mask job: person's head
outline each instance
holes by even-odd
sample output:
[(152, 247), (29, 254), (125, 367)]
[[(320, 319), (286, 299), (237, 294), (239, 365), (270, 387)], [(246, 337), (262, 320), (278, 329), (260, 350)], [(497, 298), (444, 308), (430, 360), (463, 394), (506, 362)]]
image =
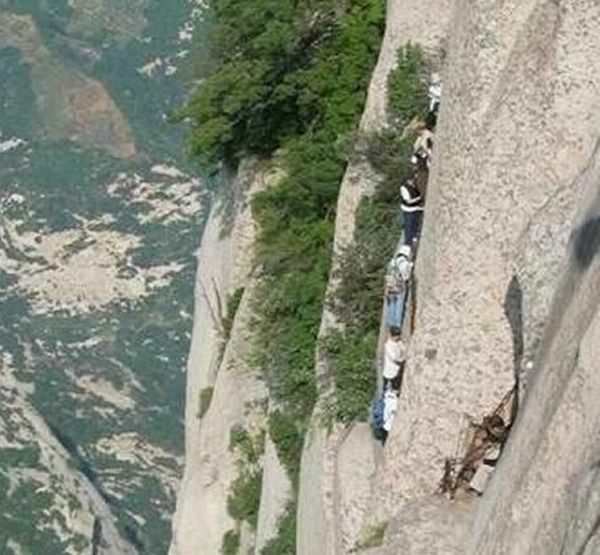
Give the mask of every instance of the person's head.
[(398, 327), (392, 326), (390, 329), (390, 338), (395, 341), (399, 340), (401, 337), (401, 329)]
[(493, 437), (497, 439), (501, 439), (504, 435), (506, 430), (506, 426), (503, 419), (500, 415), (495, 414), (490, 417), (486, 417), (484, 420), (484, 425), (489, 434)]
[(431, 75), (431, 85), (435, 86), (439, 86), (441, 83), (441, 77), (439, 73), (435, 72), (434, 71)]
[(396, 253), (396, 257), (410, 259), (412, 251), (411, 247), (409, 245), (403, 244), (397, 249)]

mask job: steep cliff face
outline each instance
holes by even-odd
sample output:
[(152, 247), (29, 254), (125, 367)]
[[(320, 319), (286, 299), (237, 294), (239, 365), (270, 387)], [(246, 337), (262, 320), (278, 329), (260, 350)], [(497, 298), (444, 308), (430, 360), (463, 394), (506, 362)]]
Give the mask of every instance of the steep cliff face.
[[(227, 500), (233, 483), (239, 474), (238, 456), (231, 444), (231, 431), (243, 428), (251, 433), (260, 428), (265, 411), (266, 391), (260, 375), (249, 367), (247, 357), (251, 341), (252, 297), (255, 283), (252, 276), (253, 245), (256, 229), (251, 215), (249, 202), (252, 195), (265, 187), (274, 175), (264, 171), (256, 161), (245, 161), (235, 175), (225, 177), (221, 189), (226, 192), (216, 199), (206, 226), (198, 253), (198, 270), (195, 295), (196, 301), (193, 337), (189, 362), (186, 413), (186, 467), (180, 490), (170, 554), (220, 553), (224, 535), (237, 526), (227, 509)], [(226, 299), (243, 288), (235, 315), (227, 314)], [(254, 542), (252, 533), (241, 534), (249, 548)], [(234, 317), (228, 331), (224, 319)]]
[[(590, 26), (598, 22), (597, 4), (534, 2), (462, 2), (457, 7), (445, 73), (444, 94), (417, 270), (417, 319), (395, 427), (387, 445), (379, 477), (380, 499), (391, 513), (406, 521), (416, 499), (424, 504), (441, 480), (445, 459), (457, 456), (457, 445), (468, 424), (466, 416), (478, 420), (491, 412), (518, 378), (528, 391), (499, 468), (481, 503), (473, 531), (462, 520), (463, 540), (468, 542), (472, 553), (592, 553), (596, 502), (590, 491), (595, 479), (593, 452), (598, 440), (593, 431), (596, 410), (586, 398), (596, 390), (591, 370), (595, 332), (594, 247), (597, 243), (597, 209), (590, 198), (598, 194), (595, 154), (598, 136), (598, 73), (594, 62), (600, 45)], [(430, 553), (453, 552), (439, 548), (431, 535)], [(453, 549), (462, 554), (468, 549), (459, 542)], [(536, 361), (530, 377), (524, 370)], [(570, 232), (572, 236), (568, 254), (565, 249)], [(415, 523), (415, 534), (425, 523)]]
[[(375, 472), (381, 454), (379, 446), (373, 441), (367, 424), (358, 424), (352, 427), (336, 426), (331, 430), (323, 425), (323, 415), (332, 395), (331, 372), (325, 354), (319, 349), (316, 356), (316, 371), (321, 386), (320, 399), (315, 410), (302, 458), (298, 519), (298, 553), (304, 555), (338, 553), (346, 553), (356, 545), (370, 516), (375, 486)], [(387, 121), (387, 76), (395, 65), (398, 48), (410, 42), (418, 43), (434, 58), (439, 59), (443, 49), (453, 4), (451, 0), (440, 2), (406, 1), (402, 2), (391, 0), (388, 4), (386, 31), (379, 59), (371, 83), (360, 130), (367, 134), (383, 129)], [(350, 162), (342, 183), (338, 201), (331, 277), (326, 297), (332, 298), (338, 285), (336, 274), (345, 247), (353, 241), (357, 209), (362, 199), (372, 193), (380, 178), (363, 158)], [(340, 324), (326, 303), (324, 310), (319, 336), (321, 340)]]
[[(388, 553), (401, 546), (413, 553), (464, 553), (475, 498), (451, 504), (433, 496), (442, 477), (445, 460), (462, 455), (460, 442), (471, 419), (478, 420), (492, 411), (517, 381), (523, 390), (533, 360), (538, 373), (553, 376), (557, 371), (538, 369), (545, 361), (561, 361), (564, 376), (548, 383), (536, 377), (497, 477), (484, 500), (471, 542), (473, 552), (506, 553), (544, 552), (563, 541), (578, 546), (587, 541), (568, 515), (578, 510), (590, 528), (595, 516), (595, 499), (582, 493), (595, 480), (591, 451), (579, 438), (570, 453), (552, 466), (551, 458), (567, 425), (583, 425), (582, 417), (595, 412), (582, 401), (575, 411), (572, 400), (561, 405), (558, 397), (572, 380), (572, 396), (583, 395), (574, 385), (584, 383), (593, 351), (593, 290), (572, 301), (570, 329), (566, 327), (559, 343), (549, 338), (539, 354), (543, 330), (553, 326), (549, 308), (563, 268), (574, 268), (575, 262), (562, 262), (578, 206), (586, 205), (581, 191), (586, 183), (596, 183), (590, 166), (597, 139), (598, 76), (593, 62), (599, 47), (589, 28), (597, 21), (597, 7), (579, 11), (572, 3), (524, 2), (485, 2), (476, 4), (460, 3), (445, 6), (447, 18), (454, 11), (444, 75), (444, 97), (437, 131), (434, 163), (430, 179), (427, 209), (415, 280), (417, 317), (396, 425), (378, 466), (367, 441), (357, 447), (360, 462), (344, 481), (340, 446), (360, 428), (331, 435), (314, 428), (303, 457), (303, 498), (308, 509), (299, 513), (299, 553), (313, 553), (321, 544), (324, 552), (346, 552), (361, 525), (356, 512), (368, 515), (369, 495), (360, 494), (371, 479), (376, 485), (375, 514), (399, 516), (388, 532)], [(384, 55), (392, 36), (396, 46), (410, 39), (428, 46), (439, 24), (438, 41), (445, 30), (444, 7), (402, 6), (389, 5), (388, 34), (378, 72), (385, 74), (391, 69)], [(357, 202), (368, 189), (368, 173), (350, 166), (340, 197), (335, 247), (351, 239)], [(534, 469), (551, 467), (557, 481), (547, 481), (548, 503), (561, 480), (581, 494), (555, 503), (550, 515), (540, 514), (525, 528), (518, 517), (527, 513), (534, 493), (546, 480)], [(376, 72), (363, 123), (371, 126), (384, 106), (383, 78)], [(596, 230), (591, 208), (586, 208), (573, 249), (587, 253)], [(561, 316), (569, 303), (558, 294), (554, 310)], [(433, 533), (431, 523), (452, 530), (452, 534)], [(325, 313), (323, 329), (336, 324), (332, 315)], [(506, 514), (497, 521), (494, 514), (500, 507)], [(376, 480), (363, 469), (376, 468)], [(546, 530), (545, 546), (536, 534)], [(519, 472), (532, 475), (521, 484)], [(343, 525), (352, 513), (353, 527)], [(576, 368), (579, 379), (566, 374)], [(532, 429), (545, 440), (531, 438)], [(328, 373), (321, 363), (319, 374)], [(435, 23), (427, 18), (435, 11)], [(315, 517), (314, 506), (322, 507)]]
[(600, 512), (598, 501), (598, 459), (600, 414), (597, 401), (599, 388), (598, 363), (600, 359), (600, 292), (598, 287), (600, 271), (600, 198), (598, 188), (600, 164), (597, 148), (589, 167), (573, 185), (581, 204), (570, 236), (567, 253), (560, 256), (560, 277), (545, 328), (545, 334), (536, 358), (527, 395), (498, 469), (476, 515), (468, 552), (482, 554), (558, 553), (591, 555), (600, 551), (600, 538), (597, 525)]
[[(304, 555), (354, 553), (366, 529), (381, 522), (387, 525), (382, 546), (363, 551), (371, 555), (479, 553), (502, 554), (597, 553), (600, 547), (596, 528), (600, 509), (596, 493), (600, 414), (597, 404), (600, 333), (598, 279), (600, 271), (599, 123), (600, 75), (598, 71), (600, 6), (590, 1), (435, 1), (389, 0), (387, 31), (360, 128), (367, 133), (386, 126), (386, 81), (399, 47), (411, 40), (435, 55), (443, 51), (444, 92), (428, 189), (426, 213), (414, 278), (416, 316), (395, 424), (384, 449), (375, 443), (366, 424), (324, 426), (323, 421), (334, 393), (329, 362), (320, 348), (315, 357), (320, 394), (302, 454), (297, 519), (297, 554)], [(195, 330), (188, 375), (187, 464), (179, 501), (171, 555), (219, 552), (224, 534), (237, 525), (227, 512), (227, 497), (238, 470), (238, 460), (229, 445), (230, 432), (238, 425), (259, 429), (267, 411), (267, 394), (261, 381), (245, 362), (250, 336), (252, 273), (250, 263), (255, 229), (246, 203), (251, 193), (265, 186), (265, 177), (253, 170), (237, 181), (228, 235), (221, 235), (225, 211), (214, 207), (200, 249)], [(463, 490), (451, 501), (436, 493), (448, 459), (465, 456), (463, 440), (470, 423), (490, 414), (516, 384), (519, 412), (492, 479), (482, 498)], [(267, 438), (257, 532), (241, 527), (242, 552), (259, 552), (274, 533), (291, 487), (273, 446)], [(348, 166), (338, 200), (332, 276), (327, 294), (330, 299), (338, 286), (335, 275), (345, 247), (353, 241), (359, 202), (374, 191), (379, 178), (365, 160), (355, 160)], [(224, 353), (216, 300), (246, 285)], [(321, 339), (341, 325), (326, 304), (319, 334)], [(209, 387), (213, 398), (201, 419), (197, 417), (198, 400)]]

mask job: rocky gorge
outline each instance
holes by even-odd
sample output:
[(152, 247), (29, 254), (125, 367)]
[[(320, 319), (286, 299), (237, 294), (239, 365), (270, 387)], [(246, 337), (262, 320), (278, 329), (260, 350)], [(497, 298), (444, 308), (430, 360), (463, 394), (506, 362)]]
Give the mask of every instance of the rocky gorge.
[[(599, 553), (600, 363), (600, 34), (600, 4), (593, 0), (214, 0), (134, 0), (0, 0), (0, 487), (0, 555), (16, 555), (505, 555), (594, 555)], [(424, 223), (416, 249), (402, 332), (405, 350), (393, 427), (383, 438), (374, 433), (373, 400), (380, 397), (388, 327), (384, 296), (386, 266), (402, 234), (400, 185), (409, 178), (414, 140), (428, 114), (427, 86), (437, 73), (444, 84), (427, 175)]]
[[(600, 46), (594, 32), (600, 16), (598, 4), (567, 1), (483, 2), (388, 0), (385, 35), (361, 119), (362, 131), (384, 130), (388, 124), (386, 84), (399, 48), (409, 42), (422, 45), (444, 77), (444, 94), (437, 129), (424, 226), (415, 276), (418, 286), (414, 328), (394, 428), (384, 448), (375, 442), (365, 422), (322, 424), (336, 387), (323, 347), (315, 351), (318, 397), (304, 442), (299, 476), (294, 553), (303, 555), (355, 553), (384, 554), (515, 553), (597, 553), (596, 453), (598, 446), (594, 378), (597, 365), (598, 219), (597, 143), (599, 86), (594, 60)], [(187, 455), (171, 549), (171, 554), (219, 553), (228, 530), (237, 525), (226, 507), (240, 453), (226, 446), (231, 430), (241, 423), (261, 442), (262, 485), (255, 528), (243, 522), (232, 552), (261, 553), (266, 539), (273, 537), (291, 494), (290, 485), (269, 436), (260, 434), (271, 405), (261, 375), (241, 361), (253, 332), (248, 303), (257, 274), (248, 261), (255, 225), (242, 199), (238, 202), (226, 240), (210, 229), (219, 228), (222, 212), (216, 203), (200, 248), (200, 260), (219, 250), (219, 264), (201, 264), (196, 284), (195, 341), (188, 364)], [(457, 492), (453, 499), (438, 493), (446, 462), (464, 454), (461, 440), (470, 424), (489, 415), (513, 387), (517, 387), (516, 416), (492, 479), (482, 496), (469, 491)], [(371, 195), (382, 177), (362, 158), (347, 165), (337, 202), (332, 267), (327, 296), (337, 290), (336, 264), (340, 264), (344, 247), (355, 240), (355, 219), (361, 199)], [(207, 305), (230, 295), (243, 284), (247, 284), (223, 353), (218, 353), (223, 338)], [(245, 168), (229, 184), (240, 199), (279, 179), (271, 167), (248, 179)], [(319, 335), (341, 326), (325, 301)], [(198, 418), (198, 399), (203, 387), (214, 388), (208, 411)], [(382, 530), (376, 541), (364, 541), (376, 529)]]

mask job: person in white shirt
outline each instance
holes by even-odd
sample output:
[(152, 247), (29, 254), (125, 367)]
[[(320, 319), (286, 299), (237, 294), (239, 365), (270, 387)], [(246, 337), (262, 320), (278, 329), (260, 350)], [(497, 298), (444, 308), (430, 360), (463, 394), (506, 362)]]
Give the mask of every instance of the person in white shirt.
[(383, 376), (384, 380), (390, 381), (395, 379), (400, 372), (404, 364), (406, 356), (406, 348), (400, 336), (401, 335), (391, 335), (386, 341), (384, 348)]
[(420, 169), (429, 169), (431, 164), (431, 159), (433, 148), (434, 133), (426, 126), (425, 126), (420, 130), (413, 146), (413, 155), (410, 161)]
[(388, 328), (402, 328), (407, 288), (407, 283), (410, 279), (412, 271), (411, 248), (407, 245), (400, 245), (389, 263), (386, 271), (385, 280), (386, 320)]
[(413, 266), (412, 257), (412, 251), (411, 247), (400, 242), (395, 252), (394, 259), (395, 264), (401, 277), (405, 282), (410, 280), (412, 273)]
[(431, 82), (428, 91), (428, 96), (430, 100), (429, 111), (435, 113), (438, 111), (441, 99), (442, 91), (442, 81), (440, 75), (437, 73), (433, 73), (431, 77)]
[(398, 393), (391, 388), (389, 388), (384, 391), (383, 399), (384, 398), (383, 424), (383, 428), (386, 433), (389, 433), (391, 431), (394, 419), (397, 411), (398, 401)]

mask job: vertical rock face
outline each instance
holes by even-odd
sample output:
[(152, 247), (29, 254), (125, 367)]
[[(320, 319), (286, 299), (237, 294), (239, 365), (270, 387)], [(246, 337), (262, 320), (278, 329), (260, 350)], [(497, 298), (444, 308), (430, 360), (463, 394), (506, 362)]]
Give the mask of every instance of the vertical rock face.
[(263, 476), (256, 536), (256, 553), (260, 554), (262, 549), (266, 547), (269, 541), (277, 536), (278, 524), (284, 513), (288, 502), (292, 495), (292, 485), (287, 472), (279, 458), (274, 444), (268, 433), (265, 442), (265, 450), (263, 466)]
[(594, 63), (600, 43), (590, 30), (598, 19), (598, 5), (587, 2), (585, 11), (573, 2), (482, 2), (475, 4), (464, 2), (457, 8), (445, 74), (444, 95), (437, 133), (435, 155), (417, 271), (417, 322), (395, 427), (389, 441), (381, 482), (391, 510), (398, 510), (402, 501), (433, 493), (442, 475), (444, 458), (456, 456), (457, 443), (467, 415), (478, 419), (492, 411), (518, 375), (523, 357), (532, 357), (548, 315), (549, 303), (558, 279), (565, 246), (582, 187), (577, 177), (588, 167), (597, 136), (599, 75)]
[[(184, 477), (181, 485), (170, 553), (176, 555), (220, 553), (224, 534), (236, 525), (226, 509), (231, 485), (238, 475), (237, 459), (230, 446), (230, 433), (237, 425), (252, 430), (264, 412), (262, 402), (266, 396), (264, 385), (256, 371), (248, 366), (247, 355), (251, 339), (250, 326), (252, 315), (251, 299), (254, 286), (251, 269), (255, 227), (251, 214), (249, 202), (252, 195), (266, 186), (268, 179), (255, 162), (244, 162), (236, 175), (221, 186), (229, 194), (215, 202), (204, 233), (198, 256), (199, 267), (196, 285), (196, 304), (193, 337), (189, 361), (186, 412), (186, 463)], [(244, 292), (233, 322), (229, 340), (224, 335), (223, 320), (227, 296), (243, 286)]]
[[(374, 488), (375, 465), (378, 448), (372, 441), (365, 425), (359, 425), (348, 431), (335, 426), (331, 432), (323, 427), (322, 414), (330, 389), (328, 364), (321, 352), (317, 352), (316, 370), (321, 386), (321, 393), (306, 441), (302, 459), (299, 496), (297, 552), (301, 555), (344, 553), (354, 546), (361, 533), (361, 526), (369, 516), (371, 497), (370, 493)], [(398, 48), (412, 41), (435, 53), (442, 49), (454, 1), (450, 0), (438, 1), (405, 1), (389, 0), (388, 5), (387, 27), (379, 59), (371, 83), (360, 130), (367, 133), (382, 129), (386, 122), (386, 88), (388, 72), (394, 67)], [(353, 241), (356, 213), (361, 199), (373, 193), (378, 177), (363, 159), (350, 163), (343, 180), (338, 200), (332, 277), (345, 246)], [(321, 339), (340, 324), (325, 304), (320, 332)], [(346, 469), (358, 460), (363, 464), (361, 471), (354, 476)], [(329, 283), (327, 295), (332, 296), (338, 283), (333, 276)]]
[[(590, 0), (389, 1), (387, 32), (370, 90), (361, 129), (372, 132), (385, 125), (385, 84), (399, 47), (410, 40), (430, 49), (445, 49), (443, 100), (437, 130), (424, 227), (415, 274), (416, 320), (394, 428), (383, 451), (374, 444), (365, 425), (323, 429), (322, 416), (332, 387), (326, 358), (318, 351), (316, 369), (321, 389), (302, 457), (298, 503), (297, 554), (330, 555), (353, 552), (363, 528), (374, 520), (390, 520), (383, 545), (368, 554), (590, 554), (600, 552), (597, 524), (600, 514), (598, 461), (600, 417), (598, 363), (600, 359), (600, 217), (598, 133), (600, 126), (600, 34), (600, 4)], [(227, 493), (236, 473), (236, 459), (228, 450), (229, 433), (236, 424), (250, 425), (264, 414), (243, 408), (266, 397), (262, 383), (246, 364), (251, 287), (250, 256), (254, 230), (245, 196), (265, 185), (255, 174), (238, 181), (229, 234), (221, 234), (227, 211), (215, 206), (200, 250), (195, 329), (188, 376), (187, 461), (170, 554), (219, 553), (223, 534), (235, 524), (226, 512)], [(457, 448), (470, 419), (479, 420), (494, 409), (516, 382), (521, 386), (520, 411), (489, 487), (478, 502), (468, 493), (452, 504), (435, 495), (447, 459), (463, 455)], [(353, 240), (355, 214), (361, 199), (372, 192), (378, 179), (363, 160), (349, 165), (339, 197), (333, 264), (334, 269), (345, 246)], [(256, 547), (258, 551), (271, 536), (290, 487), (272, 445), (268, 445)], [(219, 318), (214, 316), (218, 300), (246, 283), (246, 289), (222, 360)], [(213, 387), (212, 402), (201, 420), (196, 416), (200, 392)], [(340, 323), (325, 307), (320, 333), (321, 338)], [(252, 550), (253, 534), (243, 534), (244, 548)], [(327, 292), (330, 296), (338, 284), (332, 279)]]
[(577, 183), (582, 206), (570, 238), (567, 256), (561, 259), (561, 278), (556, 292), (528, 393), (499, 467), (483, 500), (475, 521), (469, 552), (480, 554), (519, 554), (523, 553), (566, 554), (594, 554), (600, 549), (600, 537), (597, 524), (600, 517), (600, 506), (598, 500), (598, 454), (600, 446), (600, 407), (598, 403), (600, 347), (600, 290), (598, 286), (600, 275), (600, 159), (596, 153), (590, 168)]

